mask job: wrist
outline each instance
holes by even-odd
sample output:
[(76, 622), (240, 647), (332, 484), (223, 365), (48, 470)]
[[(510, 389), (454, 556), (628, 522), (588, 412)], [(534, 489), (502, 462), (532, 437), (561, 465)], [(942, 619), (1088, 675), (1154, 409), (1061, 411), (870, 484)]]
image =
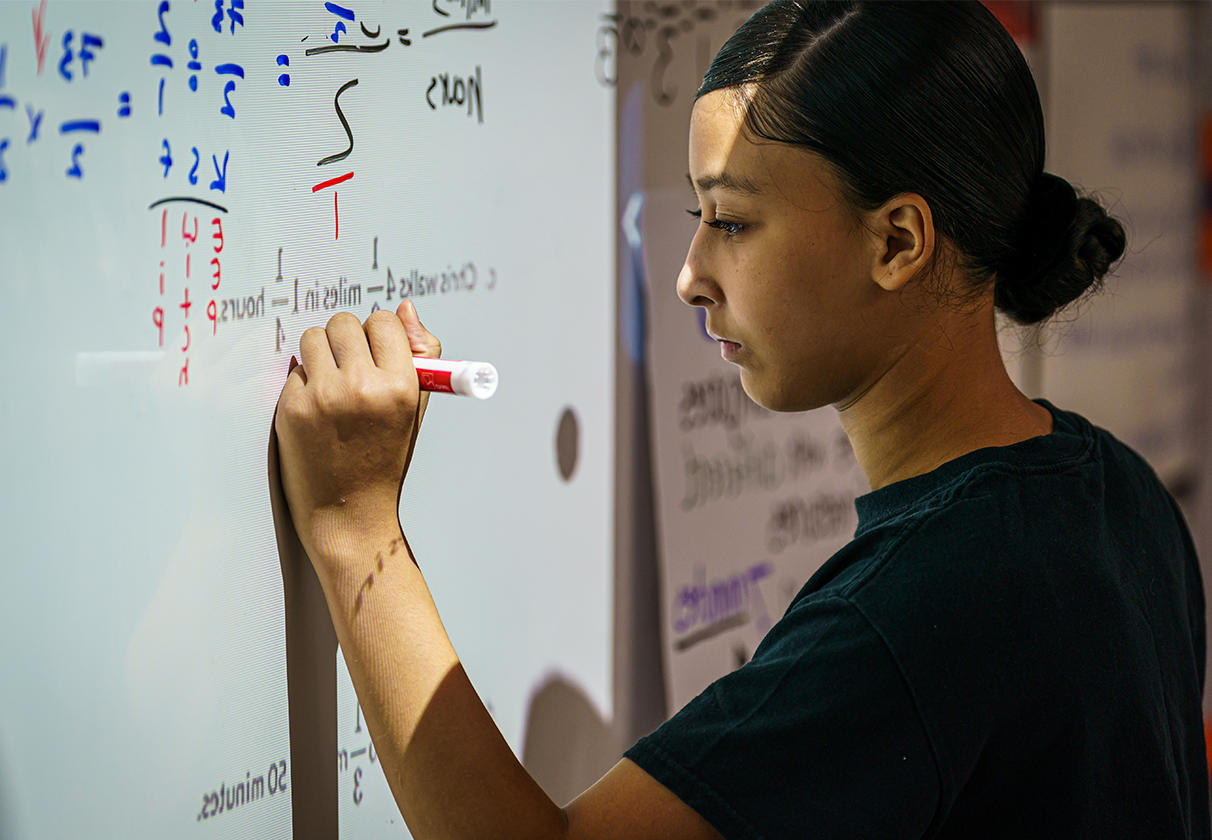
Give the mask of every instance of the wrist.
[(403, 536), (394, 497), (389, 504), (362, 499), (351, 498), (338, 505), (331, 506), (313, 512), (305, 529), (299, 528), (304, 546), (322, 582), (335, 584), (349, 575), (364, 575), (373, 564), (376, 554), (397, 545), (403, 548)]

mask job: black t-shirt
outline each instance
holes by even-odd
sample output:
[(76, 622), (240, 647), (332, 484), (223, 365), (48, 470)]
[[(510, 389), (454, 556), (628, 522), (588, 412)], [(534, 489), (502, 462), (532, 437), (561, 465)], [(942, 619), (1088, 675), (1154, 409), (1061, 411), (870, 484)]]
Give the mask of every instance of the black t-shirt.
[(1209, 838), (1208, 793), (1201, 706), (1205, 655), (1203, 592), (1194, 548), (1179, 510), (1144, 461), (1102, 429), (1051, 406), (1054, 432), (1015, 445), (974, 451), (935, 470), (859, 497), (857, 535), (810, 579), (746, 665), (710, 686), (673, 718), (628, 751), (628, 756), (730, 838)]

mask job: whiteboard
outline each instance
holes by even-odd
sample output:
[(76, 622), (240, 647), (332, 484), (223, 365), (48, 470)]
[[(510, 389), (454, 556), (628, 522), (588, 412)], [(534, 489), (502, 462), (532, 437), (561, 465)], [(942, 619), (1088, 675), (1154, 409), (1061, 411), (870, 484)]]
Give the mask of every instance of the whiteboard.
[[(525, 738), (530, 697), (553, 678), (574, 686), (609, 720), (614, 362), (614, 94), (602, 80), (598, 40), (608, 3), (465, 0), (267, 4), (255, 0), (0, 3), (0, 286), (8, 315), (0, 345), (0, 474), (7, 480), (0, 512), (0, 639), (0, 837), (286, 837), (292, 829), (281, 577), (266, 493), (266, 440), (276, 399), (301, 331), (347, 309), (362, 317), (409, 296), (450, 357), (490, 360), (500, 371), (500, 388), (490, 402), (435, 396), (401, 502), (401, 519), (467, 671), (515, 751)], [(347, 677), (340, 677), (338, 708), (340, 828), (345, 837), (407, 836), (369, 745)]]

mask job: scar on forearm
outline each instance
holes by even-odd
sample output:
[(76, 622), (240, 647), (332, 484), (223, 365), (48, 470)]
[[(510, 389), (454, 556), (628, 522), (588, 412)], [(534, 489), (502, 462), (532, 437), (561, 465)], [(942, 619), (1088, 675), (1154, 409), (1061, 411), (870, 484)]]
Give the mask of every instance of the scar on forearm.
[(356, 619), (362, 608), (364, 596), (371, 590), (374, 584), (376, 572), (382, 573), (386, 567), (387, 559), (397, 554), (401, 547), (407, 545), (401, 536), (393, 539), (387, 548), (387, 558), (385, 558), (383, 551), (378, 552), (375, 558), (374, 568), (367, 576), (363, 582), (355, 598), (351, 620)]

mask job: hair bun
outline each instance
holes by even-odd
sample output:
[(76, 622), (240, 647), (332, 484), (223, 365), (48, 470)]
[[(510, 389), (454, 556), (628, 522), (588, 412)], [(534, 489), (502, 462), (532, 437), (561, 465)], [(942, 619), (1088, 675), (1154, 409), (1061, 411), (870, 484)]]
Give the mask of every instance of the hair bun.
[(1038, 323), (1089, 292), (1097, 291), (1111, 267), (1123, 254), (1127, 241), (1120, 221), (1109, 215), (1097, 200), (1078, 196), (1068, 181), (1044, 172), (1037, 181), (1028, 200), (1012, 264), (999, 272), (995, 288), (995, 306), (1020, 324)]

